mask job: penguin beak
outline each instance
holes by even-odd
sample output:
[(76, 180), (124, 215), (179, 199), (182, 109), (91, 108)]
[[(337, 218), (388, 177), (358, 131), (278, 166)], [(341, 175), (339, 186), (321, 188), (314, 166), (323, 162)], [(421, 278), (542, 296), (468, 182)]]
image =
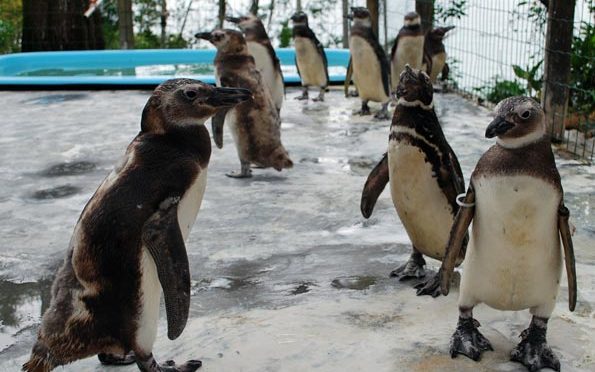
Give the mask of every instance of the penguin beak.
[(226, 16), (225, 19), (226, 21), (236, 24), (240, 23), (240, 18), (228, 16)]
[(252, 98), (253, 96), (251, 91), (247, 89), (241, 88), (234, 88), (216, 87), (214, 93), (207, 101), (208, 104), (214, 107), (219, 107), (223, 108), (228, 107), (232, 107), (238, 104), (248, 100)]
[(213, 40), (212, 39), (212, 35), (211, 32), (200, 32), (195, 34), (195, 37), (199, 39), (203, 39), (209, 41)]
[(497, 116), (488, 126), (485, 133), (485, 138), (492, 138), (501, 135), (505, 133), (509, 130), (514, 127), (514, 124), (508, 122), (505, 118), (501, 116)]

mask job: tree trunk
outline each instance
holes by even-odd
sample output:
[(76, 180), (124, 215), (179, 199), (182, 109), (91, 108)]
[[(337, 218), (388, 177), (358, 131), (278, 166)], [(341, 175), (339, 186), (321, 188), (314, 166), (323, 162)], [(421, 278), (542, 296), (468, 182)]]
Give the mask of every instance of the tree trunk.
[(259, 0), (252, 0), (252, 2), (250, 8), (250, 13), (257, 15), (259, 7)]
[(422, 23), (422, 28), (425, 33), (433, 27), (434, 11), (434, 0), (416, 0), (416, 12), (420, 15)]
[(343, 35), (342, 44), (343, 48), (349, 48), (349, 21), (346, 17), (349, 13), (349, 1), (347, 0), (342, 0), (342, 10), (343, 20), (342, 18), (343, 24), (342, 23), (343, 29)]
[(88, 0), (57, 1), (53, 0), (23, 0), (23, 31), (22, 52), (36, 51), (102, 49), (104, 48), (103, 32), (100, 12), (98, 8), (90, 18), (83, 16), (88, 4)]
[(161, 0), (161, 16), (160, 18), (161, 22), (160, 24), (161, 28), (160, 43), (160, 47), (165, 49), (166, 45), (166, 33), (167, 19), (169, 14), (167, 10), (167, 1), (165, 0)]
[(118, 0), (118, 22), (120, 41), (120, 49), (134, 49), (133, 19), (132, 6), (132, 0)]
[(370, 13), (372, 25), (372, 29), (374, 33), (378, 38), (379, 36), (379, 1), (377, 0), (366, 0), (366, 5)]
[(566, 114), (569, 92), (569, 87), (571, 60), (571, 51), (573, 32), (573, 24), (575, 4), (575, 0), (549, 0), (548, 13), (544, 65), (544, 88), (542, 96), (542, 104), (544, 108), (547, 129), (551, 136), (553, 141), (562, 141), (564, 134), (564, 118)]
[(226, 0), (219, 0), (218, 20), (218, 28), (223, 28), (226, 10)]

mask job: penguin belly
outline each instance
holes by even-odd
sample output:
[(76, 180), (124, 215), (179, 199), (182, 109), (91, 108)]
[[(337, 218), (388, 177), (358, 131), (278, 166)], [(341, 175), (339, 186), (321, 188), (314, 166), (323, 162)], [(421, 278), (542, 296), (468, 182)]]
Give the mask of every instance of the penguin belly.
[(308, 86), (327, 87), (327, 79), (323, 59), (312, 40), (304, 37), (295, 37), (296, 62), (299, 70), (303, 86)]
[(247, 44), (248, 50), (255, 60), (255, 66), (260, 72), (278, 110), (280, 110), (282, 106), (284, 95), (284, 83), (282, 77), (275, 68), (274, 61), (273, 61), (268, 49), (260, 43), (248, 41)]
[(422, 149), (405, 141), (390, 140), (388, 149), (389, 178), (392, 200), (400, 219), (413, 245), (423, 254), (433, 258), (441, 260), (444, 256), (447, 243), (454, 217), (452, 213), (452, 209), (434, 174), (432, 167)]
[(446, 59), (446, 53), (442, 52), (432, 56), (432, 69), (430, 74), (431, 82), (435, 82), (439, 74), (441, 73), (445, 63)]
[(358, 36), (352, 36), (350, 39), (350, 49), (353, 67), (353, 80), (358, 90), (359, 95), (362, 100), (368, 100), (385, 103), (389, 98), (385, 92), (382, 77), (381, 65), (373, 48), (366, 40)]
[(560, 191), (547, 182), (537, 178), (524, 175), (506, 176), (499, 175), (478, 178), (473, 180), (476, 197), (475, 212), (471, 237), (465, 260), (460, 291), (460, 302), (482, 302), (493, 308), (504, 310), (519, 310), (527, 308), (537, 308), (542, 316), (548, 316), (553, 309), (558, 291), (562, 263), (558, 229), (558, 208), (561, 197)]
[[(156, 337), (159, 315), (159, 309), (161, 293), (162, 289), (160, 284), (155, 263), (151, 255), (147, 249), (143, 246), (141, 261), (141, 302), (136, 339), (137, 344), (144, 350), (151, 350)], [(194, 223), (201, 204), (206, 186), (207, 174), (207, 168), (203, 168), (199, 173), (191, 187), (187, 190), (178, 203), (178, 223), (185, 242)]]
[(424, 37), (423, 35), (421, 36), (406, 36), (400, 37), (398, 43), (396, 51), (391, 62), (391, 79), (392, 87), (396, 88), (399, 82), (400, 74), (405, 68), (406, 63), (416, 70), (422, 68)]

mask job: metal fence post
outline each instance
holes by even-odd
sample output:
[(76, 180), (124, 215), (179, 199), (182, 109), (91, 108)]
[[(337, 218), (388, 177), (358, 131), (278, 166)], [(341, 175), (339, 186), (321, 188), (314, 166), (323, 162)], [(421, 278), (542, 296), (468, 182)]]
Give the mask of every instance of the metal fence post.
[(545, 112), (547, 129), (551, 135), (553, 141), (561, 142), (564, 135), (564, 119), (566, 112), (569, 94), (569, 87), (574, 14), (575, 0), (549, 0), (544, 63), (544, 88), (542, 98), (542, 103)]

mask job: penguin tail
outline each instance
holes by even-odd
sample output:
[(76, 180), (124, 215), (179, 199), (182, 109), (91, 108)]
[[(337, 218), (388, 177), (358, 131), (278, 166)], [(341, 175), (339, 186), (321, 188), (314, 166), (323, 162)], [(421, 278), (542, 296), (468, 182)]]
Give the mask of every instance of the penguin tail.
[(43, 345), (38, 342), (34, 347), (30, 358), (27, 362), (22, 365), (22, 371), (31, 372), (48, 372), (52, 370), (56, 367), (56, 364), (52, 362), (52, 358), (51, 354), (47, 348)]

